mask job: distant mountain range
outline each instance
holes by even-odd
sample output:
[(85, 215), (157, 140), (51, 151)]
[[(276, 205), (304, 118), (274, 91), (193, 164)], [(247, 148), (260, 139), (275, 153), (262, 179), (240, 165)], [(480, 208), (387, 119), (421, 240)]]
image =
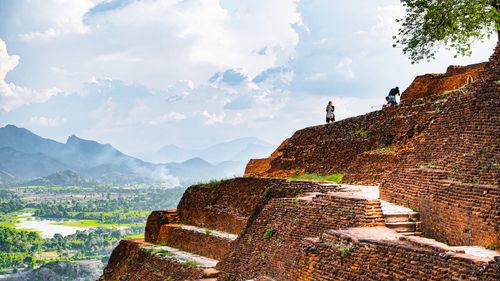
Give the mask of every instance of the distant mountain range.
[[(13, 125), (8, 125), (0, 129), (0, 184), (61, 185), (81, 185), (95, 182), (108, 183), (160, 183), (171, 186), (182, 184), (189, 184), (216, 178), (226, 178), (241, 175), (247, 162), (238, 160), (243, 159), (253, 151), (260, 151), (259, 144), (251, 144), (242, 140), (215, 146), (211, 149), (203, 150), (201, 155), (207, 156), (213, 164), (199, 157), (191, 158), (179, 163), (153, 164), (125, 154), (108, 144), (101, 144), (94, 141), (81, 139), (74, 135), (70, 136), (64, 144), (53, 140), (40, 137), (26, 129), (17, 127)], [(223, 160), (222, 154), (227, 155), (232, 152), (231, 161)], [(162, 153), (163, 157), (168, 153), (183, 153), (165, 149)], [(169, 159), (182, 158), (178, 156), (173, 156)]]
[(211, 163), (219, 163), (227, 161), (248, 162), (250, 158), (262, 158), (267, 157), (273, 152), (276, 147), (260, 139), (252, 137), (245, 138), (241, 138), (216, 144), (204, 149), (192, 149), (182, 148), (175, 145), (167, 145), (163, 147), (158, 151), (153, 153), (141, 155), (141, 157), (149, 161), (157, 163), (180, 162), (188, 160), (192, 158), (201, 158)]

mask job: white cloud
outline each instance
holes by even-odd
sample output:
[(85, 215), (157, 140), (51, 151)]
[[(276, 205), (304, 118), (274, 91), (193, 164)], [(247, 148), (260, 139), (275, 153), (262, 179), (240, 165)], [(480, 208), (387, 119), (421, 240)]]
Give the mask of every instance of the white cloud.
[(208, 126), (217, 124), (218, 123), (223, 123), (225, 118), (226, 118), (226, 114), (225, 112), (217, 113), (212, 113), (212, 114), (207, 111), (204, 111), (200, 113), (204, 118), (205, 116), (205, 120), (204, 124)]
[(376, 19), (376, 23), (368, 30), (364, 30), (355, 32), (355, 34), (359, 35), (359, 38), (363, 40), (376, 40), (391, 41), (393, 35), (397, 34), (400, 24), (396, 22), (396, 19), (402, 18), (404, 15), (404, 8), (400, 5), (388, 5), (386, 6), (381, 6), (377, 7)]
[(5, 80), (7, 73), (14, 69), (19, 64), (19, 57), (14, 55), (9, 55), (7, 51), (7, 47), (4, 41), (0, 38), (0, 108), (7, 112), (8, 112), (23, 105), (39, 102), (45, 102), (51, 97), (61, 92), (56, 88), (49, 89), (42, 91), (38, 91), (25, 87), (18, 86), (13, 83), (9, 83)]
[[(99, 1), (83, 0), (35, 0), (18, 2), (14, 5), (6, 6), (11, 14), (16, 14), (16, 20), (9, 18), (0, 21), (1, 25), (10, 26), (9, 31), (34, 44), (26, 46), (26, 52), (37, 53), (43, 43), (45, 59), (37, 61), (40, 67), (34, 80), (44, 83), (58, 83), (64, 91), (75, 91), (89, 77), (107, 77), (132, 83), (138, 83), (151, 87), (164, 89), (179, 80), (191, 80), (198, 84), (206, 81), (214, 72), (229, 69), (244, 69), (251, 78), (268, 68), (284, 64), (290, 59), (298, 42), (298, 36), (292, 25), (301, 23), (296, 0), (272, 0), (238, 1), (234, 3), (235, 9), (224, 9), (218, 0), (196, 0), (128, 1), (124, 0), (100, 1), (102, 5), (94, 6)], [(56, 76), (42, 71), (55, 65), (64, 65), (69, 77)], [(33, 78), (35, 73), (25, 73)]]
[(134, 57), (128, 53), (126, 52), (115, 52), (113, 53), (105, 54), (95, 57), (95, 61), (100, 62), (110, 63), (119, 62), (133, 63), (144, 62), (144, 60), (140, 58)]
[(336, 64), (335, 69), (339, 75), (340, 74), (343, 78), (350, 80), (354, 78), (354, 73), (352, 69), (352, 64), (353, 60), (349, 57), (342, 57), (339, 62)]
[(328, 78), (328, 74), (326, 73), (316, 73), (305, 77), (304, 79), (307, 81), (315, 81), (326, 80)]
[[(42, 117), (67, 116), (66, 125), (57, 127), (57, 136), (73, 134), (115, 145), (126, 152), (139, 150), (144, 147), (159, 147), (167, 143), (198, 146), (210, 145), (217, 141), (251, 135), (278, 142), (301, 127), (323, 123), (325, 102), (333, 98), (339, 119), (372, 111), (371, 105), (381, 104), (389, 88), (398, 85), (404, 89), (417, 74), (444, 71), (447, 65), (485, 61), (497, 41), (485, 44), (475, 52), (476, 57), (464, 60), (454, 60), (452, 54), (430, 64), (412, 65), (400, 50), (392, 48), (391, 38), (397, 25), (394, 20), (401, 11), (400, 0), (363, 1), (363, 9), (347, 1), (318, 0), (312, 1), (282, 0), (149, 0), (145, 1), (129, 0), (15, 0), (2, 2), (2, 12), (13, 17), (0, 17), (0, 36), (8, 41), (9, 51), (23, 58), (21, 67), (16, 68), (20, 58), (3, 52), (0, 56), (0, 119), (19, 125), (34, 116)], [(31, 89), (46, 89), (54, 85), (64, 90), (65, 95), (50, 99), (58, 90), (35, 91)], [(54, 130), (40, 126), (37, 131), (49, 138)], [(35, 123), (55, 124), (48, 120), (34, 119)], [(216, 73), (221, 73), (216, 80), (208, 81)], [(21, 33), (27, 41), (18, 40)], [(9, 71), (8, 79), (15, 84), (4, 81)]]
[(27, 12), (30, 16), (29, 21), (35, 24), (31, 27), (39, 30), (30, 31), (19, 34), (20, 39), (24, 41), (45, 40), (50, 40), (58, 37), (62, 35), (75, 33), (78, 34), (83, 34), (89, 32), (89, 28), (83, 22), (83, 15), (93, 6), (95, 1), (87, 0), (32, 0), (29, 4), (33, 12), (31, 13)]
[(63, 124), (67, 122), (66, 118), (62, 117), (50, 118), (51, 117), (40, 116), (30, 117), (30, 122), (33, 124), (42, 126), (47, 127), (55, 127)]
[(176, 112), (170, 112), (170, 113), (159, 116), (149, 121), (149, 124), (152, 125), (157, 125), (163, 123), (175, 121), (180, 121), (186, 119), (186, 115), (182, 113)]
[(15, 55), (8, 55), (6, 43), (1, 39), (0, 40), (0, 81), (4, 81), (7, 73), (12, 70), (18, 65), (19, 61), (19, 57)]

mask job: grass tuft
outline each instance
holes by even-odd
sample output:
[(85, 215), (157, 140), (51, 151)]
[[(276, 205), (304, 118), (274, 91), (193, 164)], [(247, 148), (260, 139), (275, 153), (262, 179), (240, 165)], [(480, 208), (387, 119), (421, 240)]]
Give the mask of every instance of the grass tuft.
[(210, 188), (215, 188), (221, 185), (224, 181), (225, 180), (210, 180), (209, 182), (205, 183), (202, 184)]
[(326, 175), (319, 173), (307, 173), (303, 174), (299, 174), (291, 175), (288, 179), (295, 180), (307, 180), (314, 181), (327, 182), (342, 183), (344, 176), (344, 174), (340, 173), (336, 173), (328, 175)]
[(195, 267), (198, 267), (202, 265), (201, 263), (191, 260), (186, 260), (185, 263), (187, 265)]
[(273, 237), (274, 234), (276, 230), (272, 228), (268, 228), (265, 230), (264, 237), (267, 241), (268, 240)]
[(370, 136), (371, 133), (370, 132), (366, 130), (359, 129), (353, 132), (354, 136), (360, 136), (365, 138), (369, 136)]

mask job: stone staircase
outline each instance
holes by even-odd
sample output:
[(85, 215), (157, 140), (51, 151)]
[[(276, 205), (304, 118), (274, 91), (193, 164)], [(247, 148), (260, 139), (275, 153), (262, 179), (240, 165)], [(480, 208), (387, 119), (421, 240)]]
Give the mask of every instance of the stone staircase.
[[(404, 236), (420, 236), (423, 234), (420, 220), (420, 214), (412, 209), (385, 201), (379, 198), (379, 188), (376, 186), (370, 186), (352, 185), (320, 184), (320, 186), (327, 188), (335, 189), (337, 192), (319, 193), (309, 193), (305, 198), (325, 200), (331, 195), (338, 196), (342, 194), (346, 194), (346, 196), (364, 198), (370, 200), (365, 204), (366, 208), (366, 223), (371, 222), (375, 225), (380, 222), (384, 224), (387, 228), (391, 229)], [(381, 217), (384, 219), (379, 219)]]
[(142, 250), (154, 255), (159, 258), (164, 259), (169, 259), (183, 265), (194, 267), (198, 268), (201, 272), (201, 278), (195, 279), (198, 281), (202, 281), (216, 280), (219, 273), (219, 271), (215, 269), (216, 264), (217, 266), (218, 261), (207, 257), (202, 256), (192, 253), (180, 250), (177, 248), (167, 246), (153, 245), (143, 246)]
[(201, 281), (217, 280), (219, 272), (216, 268), (219, 261), (230, 251), (231, 245), (237, 238), (236, 234), (210, 228), (204, 226), (183, 224), (179, 220), (179, 216), (175, 214), (175, 210), (164, 211), (168, 218), (166, 218), (166, 222), (160, 225), (156, 236), (153, 241), (146, 241), (153, 245), (143, 248), (146, 250), (164, 256), (163, 258), (170, 259), (182, 265), (199, 268), (201, 271), (201, 278), (195, 279)]
[(393, 204), (383, 200), (380, 200), (380, 204), (382, 209), (383, 216), (385, 220), (385, 226), (405, 236), (418, 236), (422, 235), (422, 232), (420, 218), (420, 214), (411, 209), (398, 205)]

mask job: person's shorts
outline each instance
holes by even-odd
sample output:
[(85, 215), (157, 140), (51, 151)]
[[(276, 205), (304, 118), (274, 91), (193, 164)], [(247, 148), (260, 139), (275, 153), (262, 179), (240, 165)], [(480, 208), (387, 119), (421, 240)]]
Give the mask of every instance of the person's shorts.
[(396, 97), (391, 95), (389, 95), (389, 100), (392, 104), (396, 105), (394, 104), (397, 104), (396, 99)]

